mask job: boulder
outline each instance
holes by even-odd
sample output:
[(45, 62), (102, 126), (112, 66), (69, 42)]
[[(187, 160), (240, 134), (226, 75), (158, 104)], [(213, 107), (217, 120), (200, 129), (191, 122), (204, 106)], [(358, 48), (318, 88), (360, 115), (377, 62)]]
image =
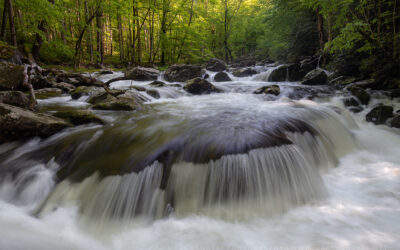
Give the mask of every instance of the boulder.
[(103, 70), (97, 73), (100, 75), (104, 75), (113, 74), (115, 73), (113, 71), (108, 69), (109, 70), (105, 69), (107, 70)]
[(272, 85), (268, 86), (265, 86), (258, 89), (253, 92), (255, 94), (269, 94), (277, 96), (280, 94), (280, 87), (277, 85)]
[(306, 85), (323, 85), (327, 83), (328, 77), (326, 73), (321, 69), (315, 69), (306, 74), (301, 84)]
[(56, 82), (56, 79), (51, 79), (51, 77), (45, 77), (41, 75), (36, 75), (32, 80), (32, 86), (34, 89), (38, 89), (47, 88), (51, 87), (53, 82)]
[(23, 61), (27, 61), (26, 60), (19, 50), (15, 47), (9, 45), (5, 43), (0, 41), (0, 62), (6, 62), (14, 64), (21, 65), (23, 64)]
[(164, 82), (156, 80), (156, 81), (151, 82), (150, 85), (156, 87), (164, 87), (166, 84)]
[(391, 124), (390, 122), (391, 127), (400, 128), (400, 115), (398, 114), (392, 119)]
[(193, 78), (195, 79), (188, 80), (183, 88), (188, 92), (195, 95), (207, 94), (215, 92), (219, 92), (219, 91), (216, 87), (206, 80), (201, 78)]
[(109, 102), (115, 100), (115, 97), (111, 95), (104, 91), (105, 92), (100, 92), (94, 93), (88, 98), (87, 102), (91, 104), (96, 104), (105, 102)]
[(160, 95), (158, 91), (153, 89), (150, 89), (146, 91), (146, 93), (154, 98), (159, 99), (160, 97)]
[(385, 105), (381, 105), (374, 108), (366, 115), (366, 120), (375, 124), (384, 124), (389, 118), (393, 117), (393, 107)]
[(366, 105), (368, 104), (370, 99), (370, 95), (363, 89), (357, 86), (352, 86), (345, 89), (350, 92), (353, 96), (357, 97), (361, 104)]
[(272, 71), (267, 80), (267, 81), (274, 82), (278, 82), (285, 81), (287, 77), (287, 70), (288, 70), (286, 65), (281, 65)]
[(71, 92), (71, 95), (72, 99), (78, 99), (83, 96), (90, 96), (94, 94), (100, 93), (104, 93), (105, 92), (104, 89), (102, 89), (94, 87), (88, 86), (80, 86), (75, 89), (75, 90)]
[(23, 66), (15, 64), (4, 62), (0, 62), (0, 91), (3, 90), (20, 90), (23, 88), (24, 72), (23, 74), (24, 69)]
[(227, 69), (227, 67), (224, 61), (223, 62), (222, 60), (215, 58), (208, 60), (206, 67), (207, 70), (215, 72), (219, 72), (223, 71)]
[(13, 140), (29, 138), (34, 136), (47, 137), (52, 135), (70, 126), (69, 124), (62, 119), (47, 115), (34, 113), (28, 110), (6, 104), (0, 104), (0, 143)]
[(160, 72), (158, 70), (151, 68), (137, 67), (135, 67), (129, 70), (125, 73), (125, 77), (130, 80), (142, 81), (157, 80), (158, 76)]
[(68, 83), (62, 82), (55, 82), (51, 84), (51, 87), (54, 88), (58, 88), (62, 90), (67, 93), (69, 93), (75, 90), (77, 88), (73, 85)]
[(108, 97), (102, 102), (100, 102), (96, 104), (92, 107), (93, 109), (106, 110), (118, 110), (125, 111), (136, 110), (140, 108), (141, 106), (141, 99), (133, 92), (127, 91), (123, 94), (121, 94), (115, 97), (108, 95)]
[(229, 77), (227, 73), (223, 72), (218, 72), (214, 77), (214, 81), (217, 82), (219, 82), (232, 81), (230, 77)]
[(209, 74), (205, 74), (203, 78), (203, 79), (207, 79), (211, 76)]
[(69, 122), (74, 125), (79, 125), (91, 123), (105, 124), (103, 120), (91, 112), (86, 110), (71, 110), (67, 111), (60, 111), (55, 113), (54, 116), (60, 118), (61, 118)]
[(241, 68), (243, 69), (238, 69), (233, 72), (232, 74), (236, 77), (244, 77), (251, 76), (258, 73), (256, 72), (258, 71), (253, 70), (255, 69), (247, 68)]
[(184, 82), (191, 79), (202, 76), (202, 69), (200, 66), (185, 64), (183, 65), (173, 65), (171, 66), (165, 71), (164, 76), (165, 79), (170, 82)]
[(347, 97), (343, 99), (343, 102), (345, 106), (359, 106), (359, 103), (357, 99), (351, 96), (352, 97)]
[(38, 99), (44, 99), (52, 97), (57, 97), (62, 95), (62, 90), (57, 88), (42, 88), (44, 89), (39, 89), (34, 91), (35, 93), (35, 97)]
[(18, 106), (24, 108), (30, 108), (31, 102), (27, 95), (19, 91), (0, 91), (0, 103), (3, 103), (11, 105)]

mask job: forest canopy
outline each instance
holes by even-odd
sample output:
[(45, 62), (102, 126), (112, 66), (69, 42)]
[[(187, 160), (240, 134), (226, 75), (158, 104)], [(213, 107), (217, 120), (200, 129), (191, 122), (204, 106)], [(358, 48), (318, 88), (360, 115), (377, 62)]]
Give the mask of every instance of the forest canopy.
[(76, 67), (89, 64), (122, 64), (141, 65), (146, 64), (201, 63), (215, 56), (229, 62), (242, 57), (249, 57), (286, 61), (294, 61), (306, 56), (320, 54), (326, 59), (344, 53), (363, 59), (361, 67), (367, 68), (379, 61), (398, 61), (400, 50), (400, 21), (398, 0), (253, 0), (0, 0), (0, 6), (2, 15), (1, 40), (19, 48), (26, 54), (31, 54), (39, 62), (50, 64), (75, 64)]

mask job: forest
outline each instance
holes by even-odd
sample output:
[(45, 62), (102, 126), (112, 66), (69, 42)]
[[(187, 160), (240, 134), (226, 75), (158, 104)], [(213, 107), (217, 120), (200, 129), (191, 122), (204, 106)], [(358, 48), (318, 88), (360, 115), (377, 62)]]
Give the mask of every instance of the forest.
[(0, 250), (120, 250), (143, 249), (159, 250), (328, 249), (400, 249), (400, 0), (0, 0)]
[(168, 65), (176, 63), (202, 63), (214, 57), (230, 62), (243, 58), (278, 60), (284, 62), (293, 62), (307, 56), (322, 55), (324, 63), (332, 62), (336, 58), (349, 61), (368, 74), (375, 70), (374, 65), (381, 63), (399, 64), (400, 32), (399, 0), (367, 0), (182, 0), (33, 0), (1, 0), (2, 21), (1, 28), (1, 39), (11, 45), (20, 48), (25, 53), (31, 53), (36, 61), (46, 64), (61, 64), (72, 65), (76, 68), (93, 64), (128, 65)]

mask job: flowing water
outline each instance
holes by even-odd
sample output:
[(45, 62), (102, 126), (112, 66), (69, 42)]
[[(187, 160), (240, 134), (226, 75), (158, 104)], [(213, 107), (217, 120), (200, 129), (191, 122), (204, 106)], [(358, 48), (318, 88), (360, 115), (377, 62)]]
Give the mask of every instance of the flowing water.
[[(251, 93), (259, 87), (276, 83), (266, 82), (272, 67), (257, 67), (258, 74), (252, 77), (234, 78), (232, 82), (213, 83), (224, 92), (194, 97), (172, 83), (160, 88), (152, 88), (148, 82), (119, 81), (112, 84), (112, 88), (129, 89), (132, 84), (158, 90), (162, 98), (156, 99), (143, 92), (139, 92), (147, 101), (142, 109), (135, 112), (93, 111), (108, 123), (104, 126), (90, 124), (68, 129), (49, 138), (7, 143), (0, 146), (0, 249), (240, 249), (299, 248), (399, 248), (400, 238), (400, 131), (383, 125), (377, 126), (364, 122), (365, 115), (376, 103), (391, 103), (399, 110), (399, 100), (390, 100), (376, 92), (369, 107), (357, 114), (350, 113), (342, 105), (343, 93), (324, 86), (302, 86), (297, 83), (283, 82), (277, 83), (281, 89), (280, 96), (257, 95)], [(87, 96), (77, 100), (64, 96), (40, 101), (40, 107), (45, 112), (88, 107)], [(102, 81), (119, 76), (119, 72), (111, 76), (101, 76)], [(215, 73), (207, 72), (212, 80)]]

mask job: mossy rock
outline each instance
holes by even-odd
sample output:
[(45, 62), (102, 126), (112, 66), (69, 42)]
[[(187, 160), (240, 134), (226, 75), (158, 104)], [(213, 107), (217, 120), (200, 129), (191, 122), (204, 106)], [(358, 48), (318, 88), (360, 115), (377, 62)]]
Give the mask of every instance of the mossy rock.
[(93, 95), (89, 97), (88, 102), (91, 104), (96, 104), (100, 103), (109, 102), (116, 100), (116, 98), (110, 95), (106, 92), (98, 92), (100, 93), (93, 94)]
[(352, 77), (340, 76), (330, 80), (328, 84), (340, 86), (345, 86), (356, 81), (358, 79), (354, 77)]
[(45, 99), (53, 97), (57, 97), (62, 95), (62, 90), (57, 88), (45, 88), (43, 89), (35, 90), (35, 95), (37, 99)]
[(321, 69), (315, 69), (306, 74), (302, 82), (300, 83), (303, 85), (323, 85), (327, 83), (328, 77), (326, 73)]
[(35, 136), (48, 137), (70, 126), (70, 124), (59, 118), (47, 115), (34, 113), (28, 110), (5, 104), (0, 104), (0, 143), (8, 141), (20, 139), (24, 139)]
[(253, 92), (255, 94), (268, 94), (278, 96), (280, 93), (280, 87), (277, 85), (272, 85), (268, 86), (265, 86), (260, 88)]
[(75, 125), (79, 125), (91, 123), (105, 124), (105, 122), (100, 118), (91, 112), (86, 110), (71, 110), (67, 111), (60, 111), (55, 113), (54, 116), (66, 120), (72, 124)]
[(0, 103), (4, 103), (24, 108), (30, 108), (31, 104), (31, 102), (28, 96), (22, 92), (18, 91), (0, 91)]
[(212, 84), (206, 80), (198, 77), (187, 81), (186, 80), (186, 84), (183, 89), (190, 93), (196, 95), (207, 94), (220, 92), (221, 91)]
[(98, 88), (91, 86), (80, 86), (75, 89), (75, 90), (71, 92), (71, 96), (74, 100), (78, 99), (83, 96), (89, 96), (102, 91), (104, 92), (105, 91)]
[(23, 66), (5, 62), (0, 62), (0, 90), (20, 90), (23, 88), (24, 72), (23, 74), (24, 69)]

